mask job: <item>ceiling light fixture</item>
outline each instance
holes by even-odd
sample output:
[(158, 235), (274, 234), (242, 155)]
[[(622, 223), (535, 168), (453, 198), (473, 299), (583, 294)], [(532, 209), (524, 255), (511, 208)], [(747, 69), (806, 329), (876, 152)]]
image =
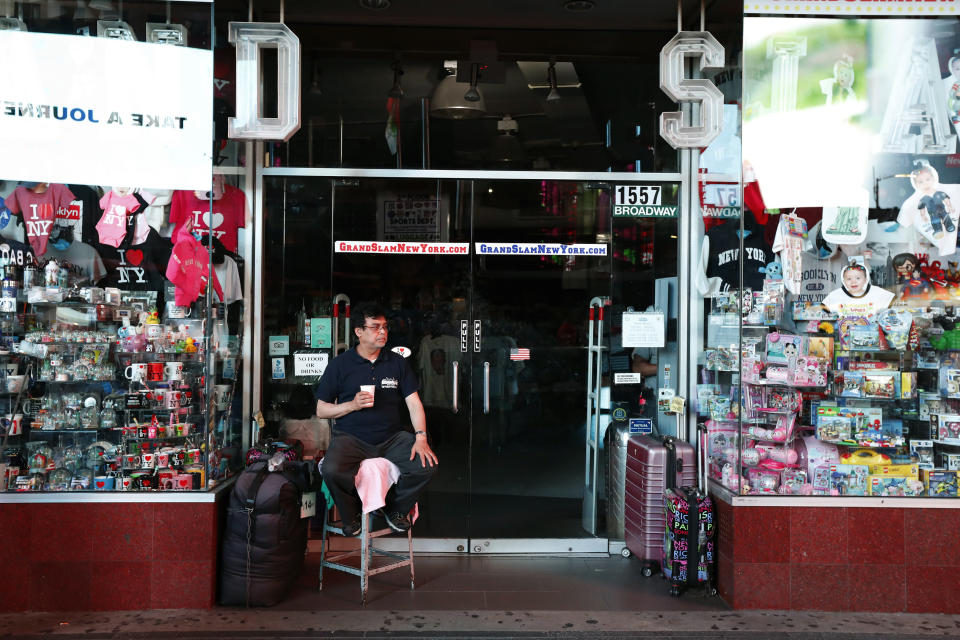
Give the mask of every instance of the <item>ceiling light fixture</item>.
[(404, 92), (400, 82), (400, 79), (404, 72), (399, 62), (395, 61), (392, 66), (393, 72), (393, 84), (391, 88), (388, 92), (388, 97), (393, 98), (400, 98), (404, 96)]
[(558, 101), (562, 98), (558, 90), (557, 75), (555, 65), (555, 61), (550, 61), (548, 68), (548, 82), (550, 89), (545, 101), (549, 103)]
[(456, 81), (456, 75), (457, 61), (449, 60), (444, 62), (444, 69), (446, 74), (437, 85), (430, 100), (430, 114), (435, 117), (447, 119), (470, 119), (479, 117), (485, 114), (486, 107), (482, 92), (477, 89), (480, 99), (474, 103), (464, 99), (465, 91), (469, 90), (469, 84)]
[(367, 10), (378, 11), (384, 10), (390, 8), (392, 4), (392, 0), (358, 0), (359, 6)]
[(564, 7), (567, 11), (576, 12), (583, 12), (592, 10), (595, 6), (594, 0), (566, 0), (564, 3)]
[(470, 102), (478, 102), (482, 99), (478, 89), (478, 85), (480, 76), (480, 65), (477, 63), (472, 63), (471, 68), (470, 85), (468, 90), (464, 94), (464, 99)]

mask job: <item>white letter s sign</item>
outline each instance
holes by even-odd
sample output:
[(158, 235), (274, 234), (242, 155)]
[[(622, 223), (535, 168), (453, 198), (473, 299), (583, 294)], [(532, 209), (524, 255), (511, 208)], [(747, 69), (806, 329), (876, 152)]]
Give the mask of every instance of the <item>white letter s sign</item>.
[(702, 122), (701, 126), (684, 126), (682, 112), (665, 112), (660, 115), (660, 134), (673, 148), (696, 148), (705, 147), (718, 136), (722, 128), (723, 93), (708, 79), (689, 79), (684, 77), (684, 58), (688, 55), (700, 55), (700, 70), (717, 69), (724, 67), (724, 47), (708, 32), (678, 32), (662, 49), (660, 55), (660, 88), (675, 102), (701, 102), (700, 117)]

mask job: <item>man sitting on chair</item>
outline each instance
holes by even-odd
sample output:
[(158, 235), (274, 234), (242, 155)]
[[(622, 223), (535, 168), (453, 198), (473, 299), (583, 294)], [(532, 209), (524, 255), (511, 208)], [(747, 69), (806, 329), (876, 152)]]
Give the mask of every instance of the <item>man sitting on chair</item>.
[[(363, 323), (353, 328), (359, 344), (332, 359), (316, 388), (317, 414), (320, 418), (335, 419), (331, 441), (323, 462), (322, 474), (341, 517), (344, 535), (355, 536), (361, 529), (362, 507), (353, 482), (363, 459), (384, 457), (399, 467), (400, 477), (388, 496), (383, 510), (389, 527), (398, 532), (405, 532), (412, 526), (409, 513), (436, 470), (438, 459), (427, 442), (424, 410), (418, 394), (418, 380), (405, 358), (385, 348), (388, 330), (384, 310), (372, 303), (354, 308), (354, 317)], [(406, 404), (415, 433), (404, 430), (400, 420), (401, 401)]]

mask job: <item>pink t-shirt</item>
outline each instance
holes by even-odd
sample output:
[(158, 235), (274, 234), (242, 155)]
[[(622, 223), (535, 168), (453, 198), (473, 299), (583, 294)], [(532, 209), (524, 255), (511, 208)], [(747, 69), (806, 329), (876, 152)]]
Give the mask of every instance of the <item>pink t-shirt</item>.
[[(175, 286), (175, 304), (179, 306), (186, 306), (192, 304), (200, 295), (206, 286), (209, 273), (209, 263), (210, 259), (208, 249), (202, 245), (189, 233), (181, 233), (176, 236), (177, 240), (170, 257), (165, 275)], [(214, 270), (212, 285), (219, 299), (223, 299), (223, 292), (215, 271)]]
[[(191, 231), (198, 231), (204, 235), (212, 231), (228, 251), (236, 252), (238, 244), (238, 229), (245, 226), (246, 201), (243, 191), (226, 184), (222, 198), (213, 201), (213, 212), (211, 213), (209, 200), (198, 199), (193, 191), (175, 191), (172, 197), (169, 221), (178, 227), (188, 219), (192, 224)], [(172, 235), (176, 236), (177, 228)]]
[(139, 202), (130, 190), (123, 193), (116, 190), (111, 190), (102, 197), (99, 204), (104, 213), (96, 226), (99, 236), (100, 243), (114, 247), (119, 247), (126, 235), (127, 221), (127, 214), (136, 211), (139, 207)]
[(61, 208), (68, 207), (75, 198), (74, 194), (64, 185), (51, 183), (44, 192), (38, 194), (19, 185), (6, 200), (6, 204), (12, 213), (22, 215), (29, 243), (38, 257), (45, 253), (50, 230), (55, 220), (56, 212)]

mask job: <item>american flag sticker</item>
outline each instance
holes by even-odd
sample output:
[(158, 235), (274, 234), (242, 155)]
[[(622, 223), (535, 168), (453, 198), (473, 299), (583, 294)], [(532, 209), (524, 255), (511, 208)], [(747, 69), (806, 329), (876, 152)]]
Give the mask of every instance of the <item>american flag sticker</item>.
[(523, 360), (530, 360), (530, 350), (527, 348), (514, 348), (510, 350), (510, 360), (518, 361)]

